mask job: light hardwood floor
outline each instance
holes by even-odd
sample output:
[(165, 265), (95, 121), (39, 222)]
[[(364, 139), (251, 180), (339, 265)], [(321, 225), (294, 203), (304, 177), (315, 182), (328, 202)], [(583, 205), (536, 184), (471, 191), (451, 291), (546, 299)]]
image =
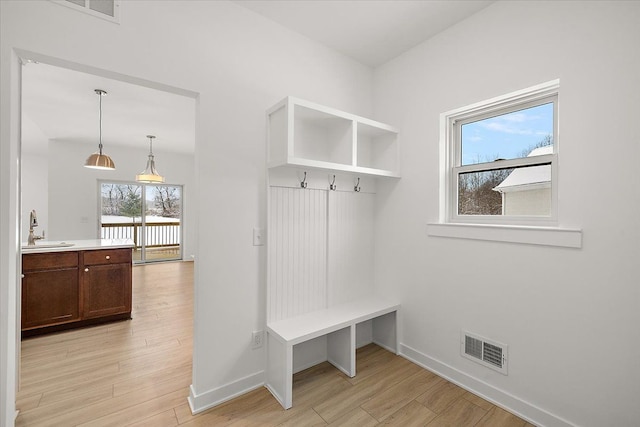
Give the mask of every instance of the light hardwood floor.
[(326, 362), (294, 376), (294, 407), (285, 411), (263, 387), (193, 417), (186, 402), (191, 376), (193, 281), (193, 263), (174, 262), (133, 267), (134, 287), (132, 320), (28, 339), (22, 342), (21, 388), (17, 403), (20, 413), (17, 426), (277, 426), (366, 426), (385, 425), (408, 426), (489, 426), (493, 427), (532, 426), (524, 421), (402, 358), (373, 345), (357, 350), (358, 376), (350, 379)]

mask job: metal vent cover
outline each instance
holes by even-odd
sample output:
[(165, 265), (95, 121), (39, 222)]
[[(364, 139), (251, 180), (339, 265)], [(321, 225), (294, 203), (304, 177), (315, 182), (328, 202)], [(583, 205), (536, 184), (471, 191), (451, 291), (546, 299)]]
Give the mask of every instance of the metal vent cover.
[(461, 339), (461, 355), (470, 360), (474, 361), (499, 372), (508, 376), (507, 361), (507, 352), (508, 346), (479, 336), (462, 330)]
[(117, 23), (119, 22), (119, 12), (120, 0), (51, 0), (52, 2), (98, 17)]

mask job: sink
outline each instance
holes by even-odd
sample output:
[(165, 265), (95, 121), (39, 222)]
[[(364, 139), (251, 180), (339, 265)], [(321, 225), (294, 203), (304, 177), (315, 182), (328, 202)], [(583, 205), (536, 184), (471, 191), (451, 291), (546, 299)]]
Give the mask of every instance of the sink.
[(60, 242), (44, 242), (42, 243), (37, 243), (34, 245), (23, 245), (20, 247), (24, 250), (34, 249), (47, 248), (52, 248), (69, 247), (74, 245), (74, 243)]

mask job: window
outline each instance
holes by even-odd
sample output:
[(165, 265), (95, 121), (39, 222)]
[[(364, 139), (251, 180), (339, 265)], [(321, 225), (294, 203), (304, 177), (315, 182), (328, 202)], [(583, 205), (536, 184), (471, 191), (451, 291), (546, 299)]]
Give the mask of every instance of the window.
[(100, 238), (105, 239), (132, 239), (134, 244), (133, 257), (134, 263), (182, 259), (182, 237), (183, 233), (182, 210), (182, 200), (183, 188), (179, 185), (163, 185), (105, 181), (99, 180), (100, 204)]
[(484, 224), (552, 225), (557, 223), (557, 134), (558, 81), (549, 83), (462, 108), (442, 115), (442, 125), (444, 129), (446, 158), (445, 171), (445, 222)]
[(438, 223), (428, 223), (429, 236), (532, 244), (578, 248), (582, 247), (582, 233), (580, 229), (562, 227), (558, 214), (558, 108), (559, 80), (546, 83), (441, 114), (440, 121), (440, 206)]

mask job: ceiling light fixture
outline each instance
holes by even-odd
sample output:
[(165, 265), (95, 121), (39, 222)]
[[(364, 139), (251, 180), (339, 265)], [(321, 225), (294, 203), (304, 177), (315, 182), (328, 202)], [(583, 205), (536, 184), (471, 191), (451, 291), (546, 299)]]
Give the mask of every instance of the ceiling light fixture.
[(152, 142), (155, 136), (151, 135), (147, 135), (147, 138), (149, 138), (150, 148), (147, 162), (146, 169), (136, 176), (136, 181), (146, 183), (164, 183), (165, 179), (156, 171), (154, 157), (152, 150)]
[(108, 93), (104, 90), (98, 89), (94, 89), (95, 93), (99, 96), (99, 147), (99, 151), (89, 156), (86, 161), (84, 166), (88, 168), (103, 170), (115, 170), (115, 165), (111, 158), (107, 155), (102, 152), (103, 145), (102, 144), (102, 97)]

